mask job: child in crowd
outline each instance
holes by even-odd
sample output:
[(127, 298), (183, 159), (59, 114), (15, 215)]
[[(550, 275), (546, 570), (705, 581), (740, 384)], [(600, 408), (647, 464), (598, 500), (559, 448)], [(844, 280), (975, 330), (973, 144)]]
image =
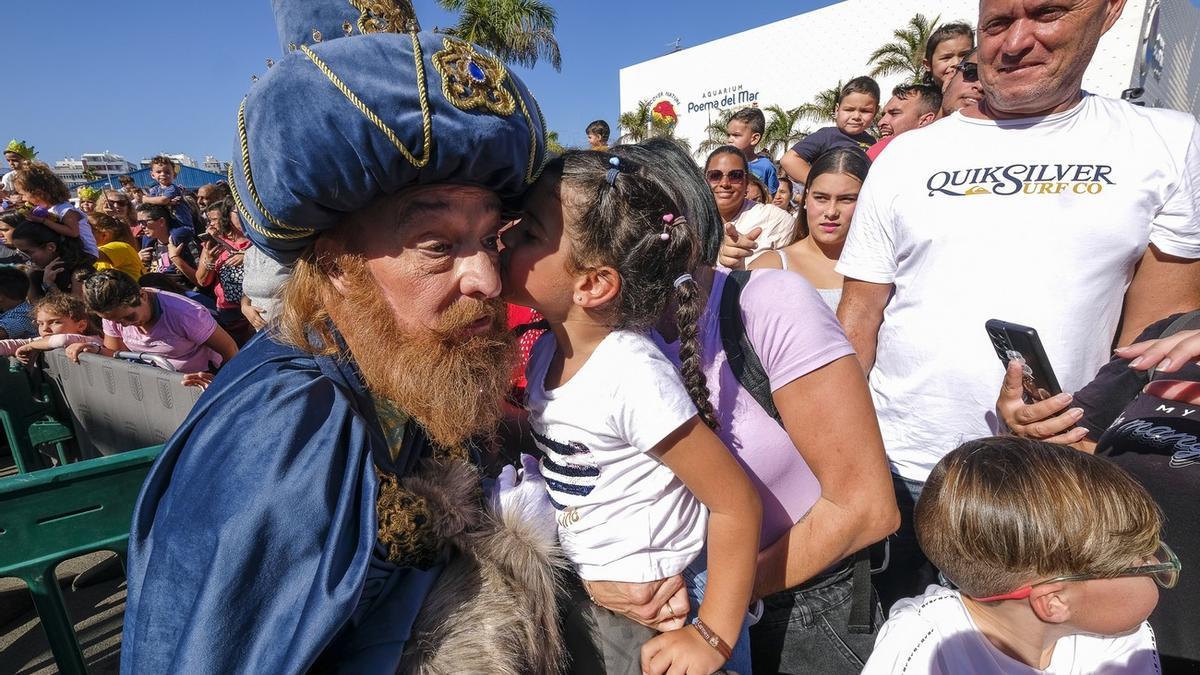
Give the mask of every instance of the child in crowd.
[(97, 211), (90, 218), (100, 254), (94, 269), (118, 269), (128, 274), (136, 281), (145, 272), (137, 250), (125, 241), (133, 238), (127, 224)]
[(192, 209), (185, 199), (186, 191), (181, 187), (174, 184), (176, 173), (174, 162), (171, 158), (159, 155), (151, 159), (151, 176), (157, 183), (151, 186), (142, 200), (142, 204), (148, 204), (164, 206), (171, 208), (177, 221), (184, 226), (193, 227)]
[(747, 193), (746, 198), (760, 204), (773, 204), (773, 200), (765, 183), (757, 176), (752, 173), (748, 176)]
[(935, 87), (940, 91), (944, 89), (946, 80), (952, 75), (956, 66), (974, 49), (975, 34), (970, 25), (961, 22), (942, 24), (927, 38), (922, 66), (925, 71), (922, 81)]
[(39, 223), (24, 221), (15, 228), (12, 235), (15, 248), (25, 255), (34, 268), (28, 275), (32, 284), (30, 297), (39, 298), (46, 294), (57, 292), (79, 295), (79, 289), (72, 281), (77, 270), (92, 270), (94, 258), (83, 253), (81, 240), (64, 236)]
[(0, 267), (0, 339), (15, 338), (29, 338), (37, 335), (34, 319), (33, 309), (27, 298), (31, 284), (25, 273), (15, 267)]
[(184, 375), (183, 385), (206, 387), (212, 380), (212, 373), (239, 351), (233, 340), (216, 322), (204, 307), (182, 296), (168, 292), (142, 288), (127, 275), (119, 270), (110, 269), (94, 273), (84, 284), (84, 299), (90, 312), (97, 314), (103, 321), (104, 345), (77, 344), (67, 347), (67, 356), (76, 362), (81, 352), (88, 351), (109, 356), (118, 351), (134, 351), (162, 356)]
[(765, 118), (762, 111), (754, 107), (742, 108), (734, 113), (727, 125), (728, 144), (738, 148), (743, 154), (751, 172), (765, 184), (767, 189), (766, 200), (770, 201), (779, 186), (778, 175), (774, 164), (770, 158), (757, 156), (756, 151), (765, 130)]
[(96, 209), (96, 204), (102, 193), (99, 189), (84, 185), (77, 188), (78, 207), (88, 218)]
[(59, 177), (45, 163), (31, 162), (15, 174), (14, 183), (20, 199), (33, 208), (32, 212), (25, 216), (27, 220), (44, 225), (60, 235), (81, 240), (83, 251), (94, 258), (98, 257), (98, 248), (86, 215), (71, 203), (69, 190)]
[(793, 190), (791, 181), (785, 173), (780, 178), (779, 186), (772, 199), (772, 204), (777, 207), (791, 214), (795, 212), (795, 205), (793, 202)]
[(100, 345), (101, 339), (93, 333), (90, 320), (83, 302), (72, 296), (56, 292), (43, 298), (34, 306), (38, 337), (0, 340), (0, 356), (14, 356), (23, 363), (30, 364), (38, 352), (62, 348), (72, 344), (84, 342)]
[(586, 127), (586, 133), (590, 149), (598, 151), (606, 151), (608, 148), (608, 144), (610, 133), (610, 126), (603, 120), (595, 120)]
[[(697, 264), (701, 243), (675, 203), (641, 172), (648, 170), (602, 152), (569, 152), (548, 164), (526, 201), (522, 220), (505, 232), (501, 260), (506, 300), (539, 310), (551, 328), (534, 346), (527, 370), (526, 403), (550, 497), (558, 513), (560, 542), (585, 583), (595, 581), (647, 582), (682, 574), (698, 612), (691, 624), (665, 632), (642, 646), (642, 671), (651, 673), (680, 672), (710, 673), (727, 663), (736, 672), (750, 672), (746, 617), (754, 574), (761, 515), (761, 502), (743, 470), (711, 429), (715, 422), (699, 354), (698, 323), (702, 301), (699, 288), (687, 272)], [(680, 333), (682, 377), (648, 335), (669, 302), (674, 303)]]
[(1161, 513), (1143, 487), (1111, 461), (1064, 446), (1014, 437), (994, 437), (968, 442), (944, 457), (930, 475), (916, 507), (915, 522), (920, 546), (957, 590), (931, 585), (923, 596), (899, 601), (880, 633), (864, 674), (922, 673), (940, 674), (965, 673), (1140, 674), (1161, 672), (1152, 629), (1145, 620), (1159, 600), (1156, 585), (1171, 589), (1180, 575), (1179, 561), (1160, 539)]
[(782, 269), (797, 272), (816, 288), (827, 305), (836, 313), (842, 292), (843, 278), (835, 269), (852, 221), (858, 197), (870, 165), (862, 152), (847, 148), (839, 148), (821, 155), (812, 165), (808, 184), (802, 194), (801, 207), (797, 216), (794, 240), (787, 246), (756, 259), (749, 269)]
[(834, 127), (825, 127), (809, 135), (786, 152), (781, 161), (784, 170), (798, 183), (805, 183), (812, 164), (819, 156), (832, 149), (844, 147), (855, 148), (864, 152), (877, 141), (868, 131), (874, 122), (880, 101), (880, 89), (875, 80), (864, 75), (853, 79), (841, 88), (838, 98)]

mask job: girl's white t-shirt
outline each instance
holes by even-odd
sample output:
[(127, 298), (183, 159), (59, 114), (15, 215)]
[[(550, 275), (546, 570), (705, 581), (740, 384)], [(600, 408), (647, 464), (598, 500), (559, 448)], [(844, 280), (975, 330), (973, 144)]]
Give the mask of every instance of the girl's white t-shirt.
[(677, 476), (649, 451), (698, 413), (676, 369), (647, 335), (620, 330), (609, 333), (578, 372), (564, 384), (547, 392), (544, 381), (557, 346), (553, 333), (544, 334), (533, 347), (527, 369), (526, 403), (537, 446), (542, 451), (541, 470), (556, 511), (561, 545), (583, 579), (634, 582), (654, 581), (678, 574), (700, 553), (705, 541), (707, 512)]
[(80, 216), (79, 227), (80, 234), (79, 237), (82, 243), (85, 252), (95, 258), (99, 258), (99, 250), (89, 222), (86, 216), (83, 212), (76, 208), (69, 202), (65, 202), (54, 206), (48, 209), (53, 213), (61, 220), (68, 211), (75, 211)]
[(1057, 641), (1048, 669), (1038, 670), (1016, 660), (997, 650), (978, 628), (965, 607), (958, 592), (932, 584), (923, 595), (901, 600), (894, 605), (885, 624), (881, 627), (872, 653), (862, 675), (958, 675), (968, 673), (975, 675), (1092, 675), (1097, 673), (1138, 675), (1162, 673), (1152, 629), (1145, 621), (1132, 634), (1116, 637), (1082, 634), (1063, 637)]

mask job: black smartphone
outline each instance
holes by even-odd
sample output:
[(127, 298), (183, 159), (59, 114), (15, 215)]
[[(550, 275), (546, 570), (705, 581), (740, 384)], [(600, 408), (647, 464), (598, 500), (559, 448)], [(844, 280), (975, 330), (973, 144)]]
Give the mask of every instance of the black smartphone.
[(1061, 393), (1061, 389), (1037, 332), (1034, 328), (995, 319), (986, 322), (985, 327), (991, 342), (998, 357), (1006, 367), (1010, 360), (1019, 359), (1024, 362), (1023, 386), (1027, 400), (1031, 402), (1041, 401)]

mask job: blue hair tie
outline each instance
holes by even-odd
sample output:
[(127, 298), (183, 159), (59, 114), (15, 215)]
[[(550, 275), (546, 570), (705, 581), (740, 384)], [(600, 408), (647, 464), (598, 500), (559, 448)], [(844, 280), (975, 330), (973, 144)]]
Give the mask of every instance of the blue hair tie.
[(620, 158), (614, 156), (609, 159), (609, 163), (612, 168), (608, 169), (606, 173), (606, 180), (610, 188), (615, 187), (615, 183), (617, 176), (620, 171)]

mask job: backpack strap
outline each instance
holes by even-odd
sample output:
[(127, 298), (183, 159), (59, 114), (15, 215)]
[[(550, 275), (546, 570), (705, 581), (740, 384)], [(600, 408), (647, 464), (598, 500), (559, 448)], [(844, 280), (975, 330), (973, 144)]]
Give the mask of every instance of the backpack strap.
[(752, 275), (748, 270), (729, 271), (722, 292), (719, 311), (719, 326), (722, 344), (730, 369), (738, 382), (772, 418), (782, 425), (781, 417), (775, 404), (768, 376), (757, 354), (746, 333), (740, 305), (740, 294)]
[[(1187, 330), (1200, 328), (1200, 310), (1195, 310), (1181, 315), (1168, 326), (1159, 337), (1158, 339), (1168, 338), (1184, 330)], [(1158, 379), (1159, 373), (1156, 368), (1150, 372), (1150, 381)]]

